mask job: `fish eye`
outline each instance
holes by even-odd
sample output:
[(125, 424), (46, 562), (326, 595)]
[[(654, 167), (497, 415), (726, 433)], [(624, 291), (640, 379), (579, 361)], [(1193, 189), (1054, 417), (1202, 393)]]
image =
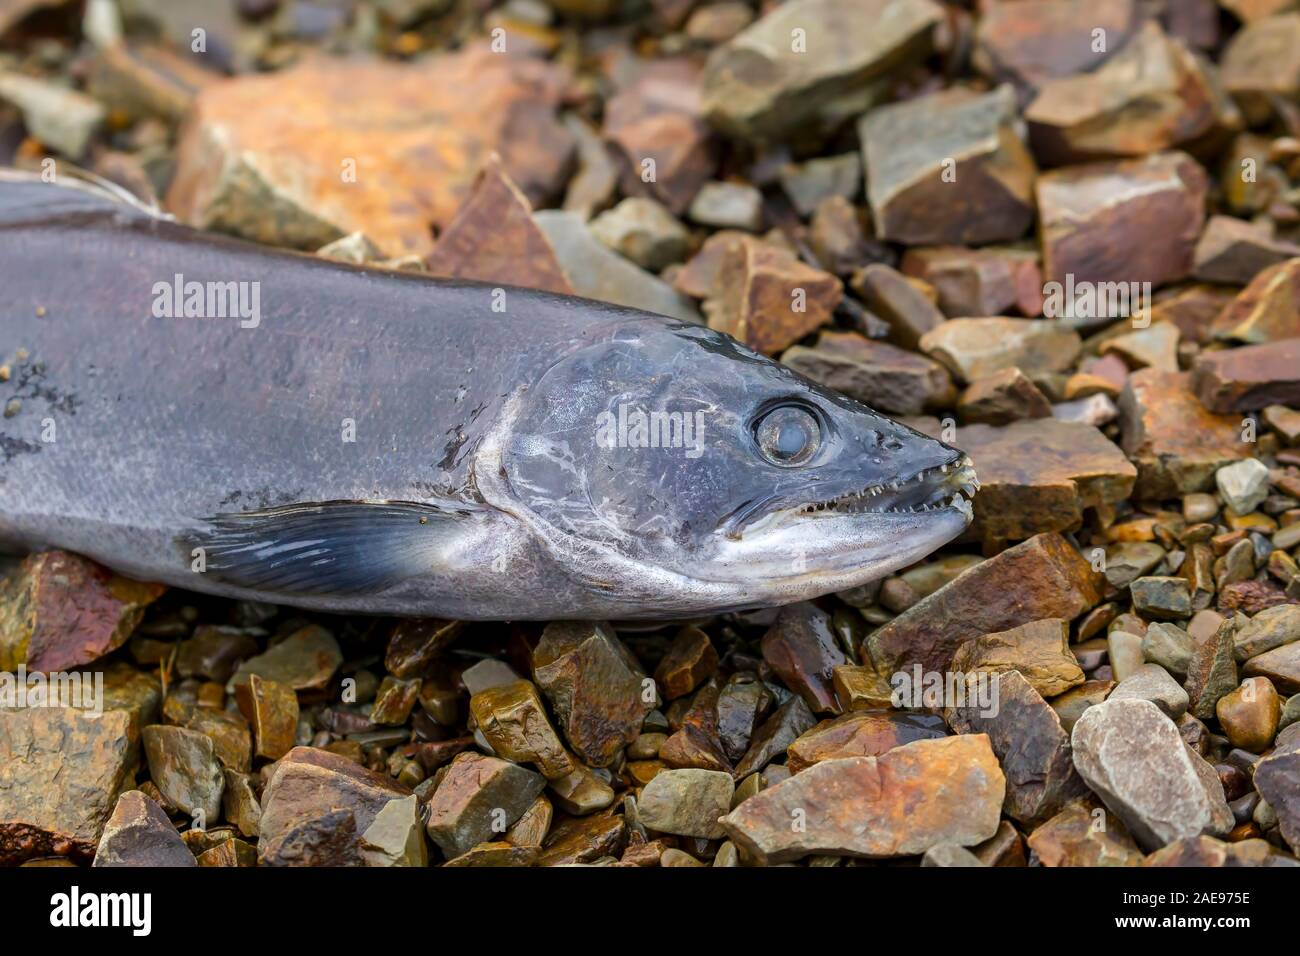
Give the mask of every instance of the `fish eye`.
[(817, 416), (800, 406), (784, 405), (773, 409), (763, 416), (754, 426), (754, 435), (761, 452), (768, 460), (777, 465), (788, 466), (803, 464), (813, 457), (821, 444), (821, 430)]

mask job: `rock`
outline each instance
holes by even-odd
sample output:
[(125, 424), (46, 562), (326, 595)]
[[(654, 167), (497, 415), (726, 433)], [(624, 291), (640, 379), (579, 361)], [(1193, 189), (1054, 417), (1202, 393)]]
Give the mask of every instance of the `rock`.
[(1172, 322), (1157, 322), (1146, 328), (1111, 338), (1102, 344), (1100, 350), (1102, 354), (1118, 353), (1132, 369), (1150, 367), (1173, 373), (1179, 372), (1178, 356), (1179, 330)]
[(1248, 839), (1237, 842), (1225, 842), (1206, 835), (1176, 841), (1148, 856), (1142, 865), (1150, 867), (1172, 866), (1187, 867), (1263, 866), (1298, 866), (1294, 859), (1279, 851), (1262, 839)]
[(258, 647), (257, 642), (248, 634), (237, 628), (210, 626), (201, 626), (195, 629), (194, 636), (180, 642), (176, 647), (175, 669), (183, 677), (199, 676), (211, 681), (222, 683), (227, 681), (241, 661), (256, 654)]
[(1213, 323), (1211, 330), (1213, 338), (1255, 345), (1279, 342), (1300, 337), (1300, 258), (1290, 258), (1259, 272), (1233, 301), (1225, 306)]
[(848, 711), (886, 709), (892, 706), (893, 689), (888, 681), (888, 674), (879, 672), (872, 666), (847, 665), (836, 666), (832, 672), (832, 682), (841, 710)]
[(1203, 404), (1212, 411), (1224, 413), (1248, 411), (1279, 405), (1300, 405), (1300, 338), (1272, 343), (1204, 353), (1198, 356), (1193, 371), (1192, 387)]
[(718, 656), (707, 634), (697, 627), (689, 625), (680, 629), (655, 672), (655, 679), (663, 691), (666, 699), (672, 700), (689, 694), (704, 680), (712, 676), (718, 665)]
[(338, 643), (328, 631), (317, 625), (308, 625), (298, 630), (260, 655), (243, 661), (227, 685), (227, 691), (232, 693), (253, 674), (288, 686), (296, 692), (323, 691), (329, 684), (343, 659)]
[(981, 484), (974, 501), (973, 533), (988, 541), (1021, 540), (1042, 532), (1075, 530), (1081, 526), (1085, 509), (1110, 505), (1128, 497), (1137, 473), (1123, 453), (1094, 426), (1045, 418), (1011, 423), (1005, 426), (972, 425), (961, 428), (960, 445), (972, 459)]
[(1136, 674), (1143, 664), (1142, 636), (1116, 629), (1109, 632), (1107, 639), (1107, 658), (1114, 679), (1121, 682)]
[(1003, 820), (994, 836), (973, 848), (973, 853), (984, 865), (998, 867), (1023, 867), (1027, 865), (1024, 848), (1024, 843), (1018, 830), (1009, 821)]
[(1269, 469), (1257, 459), (1250, 458), (1219, 468), (1215, 474), (1215, 483), (1226, 504), (1239, 514), (1246, 514), (1252, 511), (1262, 503), (1269, 493)]
[(1251, 658), (1243, 666), (1242, 673), (1248, 676), (1260, 676), (1268, 678), (1281, 694), (1300, 694), (1300, 643), (1293, 642)]
[(941, 844), (931, 848), (924, 853), (920, 865), (924, 867), (981, 867), (986, 865), (981, 859), (969, 850), (953, 844)]
[(35, 858), (58, 856), (84, 862), (93, 854), (120, 793), (131, 785), (135, 757), (128, 735), (130, 716), (122, 710), (96, 715), (69, 708), (44, 707), (0, 711), (0, 776), (0, 865), (15, 865)]
[(490, 689), (501, 687), (519, 681), (521, 677), (506, 662), (490, 658), (484, 658), (462, 672), (461, 680), (470, 695), (474, 696)]
[[(974, 64), (983, 73), (999, 80), (1009, 80), (1025, 91), (1033, 90), (1052, 78), (1084, 73), (1095, 68), (1127, 43), (1140, 22), (1133, 0), (1018, 0), (990, 4), (976, 24)], [(1108, 41), (1104, 50), (1098, 51), (1094, 41), (1100, 28)]]
[(1071, 732), (1079, 717), (1089, 708), (1105, 700), (1116, 684), (1110, 680), (1090, 680), (1050, 700), (1049, 704), (1058, 714), (1062, 727), (1067, 733)]
[(710, 327), (725, 332), (756, 351), (775, 355), (829, 321), (843, 294), (842, 284), (834, 276), (803, 264), (787, 250), (756, 238), (732, 234), (724, 246), (712, 290), (704, 307)]
[(835, 712), (838, 707), (832, 683), (832, 672), (835, 667), (849, 662), (837, 644), (829, 616), (813, 604), (804, 602), (784, 607), (761, 641), (763, 658), (789, 688), (801, 696), (815, 713)]
[(484, 690), (470, 698), (470, 712), (495, 754), (511, 761), (534, 763), (543, 776), (552, 781), (568, 776), (579, 768), (565, 749), (549, 719), (535, 687), (530, 681), (517, 681), (512, 683)]
[(1187, 631), (1175, 625), (1159, 622), (1152, 622), (1143, 636), (1141, 646), (1144, 659), (1157, 665), (1168, 672), (1180, 676), (1186, 676), (1194, 653), (1195, 642)]
[(561, 822), (550, 833), (536, 862), (537, 866), (554, 866), (587, 863), (605, 856), (611, 856), (620, 851), (627, 837), (627, 824), (622, 816), (595, 816), (575, 818)]
[(258, 852), (262, 865), (310, 865), (324, 858), (337, 860), (336, 865), (366, 865), (367, 852), (378, 862), (381, 855), (409, 845), (409, 834), (398, 834), (397, 821), (404, 820), (407, 829), (418, 829), (418, 819), (405, 819), (411, 808), (409, 802), (386, 815), (378, 828), (370, 830), (388, 804), (411, 797), (411, 790), (387, 776), (367, 769), (347, 758), (311, 747), (296, 747), (277, 762), (263, 793)]
[(1234, 658), (1239, 663), (1300, 640), (1300, 605), (1281, 605), (1261, 612), (1240, 628), (1235, 637)]
[(481, 46), (406, 63), (315, 58), (273, 74), (248, 74), (201, 89), (177, 152), (177, 171), (167, 196), (167, 207), (191, 226), (232, 233), (268, 244), (314, 249), (351, 232), (364, 231), (390, 259), (408, 254), (426, 256), (433, 248), (432, 229), (446, 229), (471, 189), (483, 157), (496, 149), (511, 179), (534, 204), (555, 193), (568, 172), (574, 143), (555, 115), (563, 81), (556, 67), (531, 57), (498, 56)]
[(576, 142), (577, 168), (567, 187), (562, 207), (563, 211), (573, 213), (586, 222), (597, 212), (611, 204), (617, 192), (619, 174), (610, 150), (597, 132), (584, 119), (572, 113), (563, 116), (564, 125)]
[(801, 163), (788, 163), (778, 172), (782, 188), (799, 214), (805, 217), (812, 216), (827, 198), (837, 197), (851, 202), (860, 193), (862, 177), (861, 159), (857, 153), (847, 153), (836, 156), (811, 159)]
[(1233, 36), (1223, 52), (1221, 60), (1221, 77), (1224, 88), (1237, 101), (1251, 125), (1256, 125), (1273, 113), (1273, 97), (1295, 101), (1300, 95), (1300, 61), (1295, 53), (1300, 47), (1300, 14), (1288, 12), (1250, 22)]
[(796, 696), (780, 706), (754, 733), (748, 749), (735, 768), (734, 777), (741, 779), (761, 770), (775, 757), (786, 751), (795, 741), (815, 725), (816, 719), (801, 697)]
[(1005, 425), (1019, 420), (1051, 417), (1053, 413), (1049, 400), (1019, 368), (1008, 368), (974, 381), (957, 400), (957, 411), (963, 422), (996, 425)]
[(1203, 834), (1223, 835), (1235, 822), (1213, 770), (1183, 742), (1176, 726), (1148, 700), (1109, 700), (1086, 710), (1073, 729), (1072, 740), (1075, 766), (1088, 785), (1125, 824), (1140, 845), (1152, 850), (1180, 838)]
[(1259, 761), (1255, 768), (1253, 782), (1261, 797), (1276, 814), (1280, 833), (1294, 851), (1300, 852), (1300, 736), (1293, 733), (1279, 735), (1278, 744), (1274, 751)]
[(383, 252), (362, 232), (358, 231), (350, 233), (323, 246), (316, 250), (317, 256), (360, 265), (377, 263), (384, 261)]
[(0, 669), (12, 672), (24, 665), (30, 672), (70, 671), (106, 655), (126, 642), (144, 615), (145, 609), (166, 590), (162, 585), (142, 584), (120, 577), (85, 558), (62, 551), (48, 551), (28, 556), (0, 581)]
[(218, 761), (212, 739), (199, 731), (176, 726), (154, 725), (143, 728), (142, 740), (148, 763), (150, 778), (169, 802), (186, 814), (195, 817), (201, 816), (205, 826), (219, 820), (224, 782), (222, 766)]
[(1238, 688), (1220, 698), (1216, 705), (1216, 712), (1221, 728), (1233, 746), (1255, 753), (1260, 753), (1270, 746), (1277, 731), (1281, 713), (1281, 702), (1271, 682), (1262, 676), (1244, 679)]
[(1189, 704), (1189, 696), (1165, 668), (1151, 662), (1142, 665), (1118, 684), (1109, 695), (1108, 700), (1136, 699), (1149, 701), (1158, 707), (1162, 713), (1175, 721), (1186, 712)]
[(617, 152), (622, 170), (620, 185), (624, 196), (647, 195), (657, 200), (678, 216), (684, 214), (700, 188), (717, 170), (717, 151), (712, 132), (702, 113), (699, 78), (694, 65), (679, 59), (648, 68), (635, 80), (622, 88), (605, 102), (603, 134)]
[(701, 321), (698, 311), (689, 300), (657, 277), (642, 270), (595, 239), (579, 216), (573, 213), (553, 210), (545, 210), (534, 214), (534, 220), (552, 246), (571, 285), (578, 295), (596, 300), (657, 313), (697, 324)]
[(196, 866), (195, 858), (171, 822), (158, 804), (137, 790), (130, 790), (122, 794), (105, 826), (96, 851), (93, 867), (192, 867)]
[(252, 788), (248, 774), (227, 769), (223, 771), (225, 779), (225, 788), (222, 795), (223, 817), (226, 821), (237, 828), (244, 836), (257, 838), (260, 829), (261, 807), (257, 797)]
[(216, 710), (206, 706), (196, 706), (180, 726), (204, 734), (212, 741), (215, 755), (222, 768), (246, 773), (251, 769), (252, 753), (252, 739), (248, 724), (239, 714)]
[(929, 298), (918, 289), (915, 283), (882, 262), (865, 266), (853, 276), (851, 283), (853, 289), (863, 300), (871, 311), (889, 324), (891, 342), (908, 350), (915, 351), (922, 336), (945, 323), (944, 315)]
[(1079, 165), (1046, 173), (1038, 178), (1037, 191), (1045, 280), (1075, 287), (1080, 283), (1150, 283), (1155, 287), (1186, 276), (1192, 267), (1193, 252), (1204, 219), (1207, 178), (1203, 169), (1183, 152), (1156, 153), (1137, 159)]
[(107, 112), (101, 103), (81, 92), (10, 71), (0, 71), (0, 101), (9, 103), (20, 110), (28, 132), (42, 143), (77, 162), (86, 155), (92, 141), (101, 130), (107, 117)]
[(412, 794), (391, 800), (382, 806), (370, 824), (361, 834), (361, 851), (367, 865), (373, 867), (425, 867), (428, 863), (428, 854), (420, 818), (418, 798)]
[(925, 357), (898, 347), (868, 339), (854, 332), (822, 331), (813, 347), (793, 346), (782, 354), (781, 361), (804, 376), (886, 413), (901, 415), (916, 415), (927, 409), (946, 405), (954, 393), (950, 375), (941, 365)]
[(1241, 285), (1249, 283), (1261, 272), (1287, 259), (1300, 256), (1300, 246), (1288, 242), (1275, 240), (1268, 229), (1257, 224), (1230, 216), (1217, 215), (1210, 218), (1195, 249), (1194, 258), (1194, 276), (1202, 281)]
[(1185, 578), (1175, 577), (1149, 576), (1136, 579), (1130, 584), (1130, 592), (1135, 611), (1148, 618), (1183, 619), (1190, 617), (1192, 610), (1189, 584)]
[(972, 249), (958, 246), (940, 246), (925, 248), (910, 248), (905, 253), (899, 268), (904, 274), (925, 280), (937, 291), (939, 308), (949, 317), (1001, 315), (1012, 309), (1024, 315), (1039, 315), (1042, 310), (1042, 281), (1037, 254), (1012, 247)]
[(553, 817), (553, 806), (545, 795), (539, 795), (533, 803), (524, 813), (506, 832), (505, 840), (515, 845), (541, 847), (550, 829)]
[(1122, 448), (1137, 467), (1138, 473), (1133, 495), (1140, 500), (1161, 500), (1208, 489), (1218, 468), (1248, 456), (1249, 446), (1242, 442), (1237, 419), (1207, 412), (1191, 389), (1187, 373), (1174, 374), (1145, 368), (1130, 376), (1119, 401), (1121, 416)]
[(719, 688), (716, 681), (710, 680), (697, 691), (681, 721), (680, 729), (666, 739), (658, 754), (667, 765), (679, 768), (692, 768), (725, 771), (730, 770), (730, 762), (722, 744), (718, 721)]
[[(840, 277), (850, 276), (869, 264), (890, 258), (889, 251), (875, 239), (868, 239), (864, 228), (865, 219), (850, 201), (840, 196), (832, 196), (823, 200), (814, 213), (808, 229), (808, 243), (815, 258), (825, 269)], [(863, 316), (861, 323), (867, 331), (874, 324), (871, 316)]]
[(547, 625), (533, 654), (533, 678), (551, 703), (556, 719), (573, 749), (584, 762), (597, 767), (608, 766), (628, 743), (637, 738), (643, 719), (656, 706), (656, 693), (646, 694), (645, 677), (634, 657), (605, 623), (554, 623)]
[(298, 700), (292, 688), (284, 684), (262, 678), (251, 673), (247, 682), (237, 686), (235, 695), (238, 707), (253, 731), (254, 756), (276, 761), (293, 748), (297, 731), (299, 712)]
[(796, 774), (821, 761), (863, 756), (879, 756), (896, 747), (922, 739), (935, 739), (947, 736), (942, 719), (936, 715), (886, 712), (881, 713), (857, 712), (822, 721), (793, 741), (787, 749), (788, 756), (786, 766)]
[(945, 671), (958, 647), (965, 641), (1046, 618), (1057, 617), (1070, 620), (1100, 601), (1099, 578), (1088, 563), (1059, 534), (1041, 534), (1004, 551), (974, 567), (871, 634), (864, 647), (880, 672), (890, 673), (919, 662), (925, 670)]
[(754, 14), (747, 4), (733, 0), (724, 0), (724, 2), (713, 3), (694, 9), (685, 25), (685, 34), (693, 40), (712, 46), (727, 42), (752, 22)]
[(469, 193), (441, 234), (425, 261), (428, 271), (436, 276), (539, 289), (564, 295), (574, 295), (574, 289), (568, 280), (547, 237), (533, 220), (529, 200), (511, 178), (499, 156), (491, 154), (479, 173)]
[(406, 724), (417, 700), (422, 683), (419, 679), (402, 680), (387, 674), (377, 688), (369, 716), (370, 721), (376, 725), (385, 726), (402, 726)]
[(1009, 368), (1017, 368), (1032, 378), (1043, 373), (1064, 371), (1072, 365), (1082, 346), (1077, 332), (1055, 321), (993, 317), (951, 319), (921, 337), (919, 346), (922, 351), (944, 364), (960, 382), (968, 383)]
[(772, 695), (763, 683), (752, 675), (738, 674), (732, 676), (719, 692), (716, 710), (717, 737), (727, 760), (733, 763), (740, 760), (747, 751), (759, 718), (765, 714), (772, 704)]
[(740, 183), (712, 181), (703, 184), (690, 205), (687, 214), (693, 222), (718, 229), (736, 229), (755, 232), (761, 229), (763, 224), (762, 195), (755, 187)]
[(616, 796), (612, 788), (592, 771), (583, 765), (577, 765), (575, 770), (565, 776), (549, 782), (549, 788), (558, 809), (571, 816), (582, 816), (606, 809), (614, 802)]
[(1189, 713), (1203, 721), (1215, 717), (1217, 701), (1237, 686), (1237, 672), (1234, 660), (1234, 639), (1237, 625), (1230, 617), (1220, 625), (1212, 636), (1199, 642), (1194, 650), (1188, 670), (1188, 676), (1184, 686), (1190, 697)]
[(867, 190), (879, 238), (909, 244), (979, 244), (1020, 238), (1033, 222), (1035, 163), (1016, 130), (1015, 96), (1010, 87), (1001, 87), (985, 95), (954, 88), (869, 110), (858, 124), (867, 176)]
[(689, 232), (662, 204), (650, 198), (628, 197), (613, 208), (602, 213), (590, 223), (591, 234), (610, 248), (631, 260), (641, 268), (656, 272), (685, 257), (689, 243)]
[(519, 846), (503, 841), (481, 843), (464, 854), (447, 861), (444, 865), (450, 867), (526, 867), (535, 865), (537, 859), (540, 854), (540, 846)]
[[(720, 821), (729, 839), (749, 857), (762, 864), (774, 864), (818, 853), (875, 858), (919, 855), (944, 842), (970, 847), (996, 834), (1006, 781), (985, 735), (966, 735), (911, 742), (877, 757), (855, 757), (821, 762), (747, 799)], [(790, 825), (799, 819), (804, 826)]]
[(1148, 20), (1133, 39), (1095, 71), (1047, 80), (1024, 112), (1036, 155), (1054, 164), (1121, 156), (1141, 155), (1185, 144), (1209, 132), (1214, 127), (1216, 94), (1195, 55), (1180, 42), (1165, 35), (1157, 23)]
[(1084, 682), (1085, 676), (1069, 646), (1069, 623), (1062, 618), (1036, 620), (1005, 631), (982, 635), (961, 645), (952, 657), (951, 670), (965, 674), (980, 672), (998, 673), (1015, 670), (1025, 677), (1033, 690), (1045, 697), (1054, 697)]
[(932, 32), (943, 16), (940, 8), (927, 0), (797, 0), (774, 9), (711, 54), (702, 80), (704, 105), (711, 122), (729, 135), (748, 138), (779, 140), (804, 127), (861, 112), (887, 73), (925, 58), (932, 49)]
[(1133, 581), (1147, 575), (1164, 561), (1166, 555), (1164, 549), (1151, 541), (1120, 541), (1107, 546), (1105, 550), (1105, 573), (1108, 583), (1116, 589), (1127, 589)]
[(1033, 830), (1027, 841), (1036, 861), (1045, 867), (1102, 866), (1140, 866), (1143, 861), (1143, 855), (1121, 820), (1108, 814), (1091, 800), (1081, 800), (1072, 804)]
[(1061, 727), (1059, 717), (1019, 671), (1009, 670), (991, 676), (997, 687), (995, 707), (987, 708), (972, 704), (945, 709), (945, 716), (953, 730), (960, 734), (986, 734), (1007, 778), (1003, 812), (1019, 822), (1030, 825), (1050, 818), (1069, 802), (1087, 792), (1073, 765), (1069, 737)]
[(641, 792), (637, 806), (639, 819), (648, 829), (677, 835), (713, 839), (724, 835), (717, 819), (728, 813), (734, 791), (733, 779), (729, 773), (696, 769), (674, 769), (660, 772)]

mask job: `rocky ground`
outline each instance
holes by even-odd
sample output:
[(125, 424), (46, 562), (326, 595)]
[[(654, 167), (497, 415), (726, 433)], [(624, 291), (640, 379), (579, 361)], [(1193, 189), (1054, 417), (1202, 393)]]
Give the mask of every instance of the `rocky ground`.
[[(0, 0), (0, 161), (34, 169), (87, 167), (196, 225), (338, 258), (585, 295), (707, 323), (821, 381), (969, 452), (982, 481), (970, 534), (924, 562), (880, 583), (803, 605), (654, 630), (598, 624), (492, 625), (316, 616), (128, 583), (72, 554), (40, 554), (13, 566), (0, 589), (0, 669), (103, 671), (105, 712), (49, 707), (0, 711), (0, 863), (33, 865), (705, 865), (917, 863), (936, 866), (1295, 865), (1300, 836), (1300, 13), (1294, 0), (1011, 0), (970, 5), (919, 0), (648, 0), (319, 0)], [(941, 695), (891, 699), (899, 680), (975, 674), (998, 706)]]

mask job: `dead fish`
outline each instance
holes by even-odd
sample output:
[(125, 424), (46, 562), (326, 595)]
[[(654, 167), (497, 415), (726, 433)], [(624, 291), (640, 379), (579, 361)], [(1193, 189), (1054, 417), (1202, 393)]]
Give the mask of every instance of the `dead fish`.
[(198, 232), (102, 187), (8, 173), (0, 177), (0, 360), (11, 367), (0, 400), (21, 402), (13, 418), (0, 419), (0, 542), (13, 551), (60, 548), (82, 553), (126, 575), (199, 591), (325, 610), (477, 619), (666, 618), (783, 604), (855, 586), (914, 562), (960, 533), (970, 522), (975, 476), (964, 454), (822, 387), (712, 330), (608, 304), (543, 293), (364, 268)]

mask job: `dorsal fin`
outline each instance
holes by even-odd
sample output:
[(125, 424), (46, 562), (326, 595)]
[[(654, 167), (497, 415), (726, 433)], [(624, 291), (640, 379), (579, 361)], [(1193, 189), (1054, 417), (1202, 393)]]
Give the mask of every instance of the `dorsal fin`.
[(172, 219), (157, 207), (147, 204), (120, 186), (84, 171), (61, 171), (57, 182), (47, 182), (38, 174), (27, 171), (0, 167), (0, 228), (24, 224), (36, 224), (87, 215), (118, 215), (127, 218)]

